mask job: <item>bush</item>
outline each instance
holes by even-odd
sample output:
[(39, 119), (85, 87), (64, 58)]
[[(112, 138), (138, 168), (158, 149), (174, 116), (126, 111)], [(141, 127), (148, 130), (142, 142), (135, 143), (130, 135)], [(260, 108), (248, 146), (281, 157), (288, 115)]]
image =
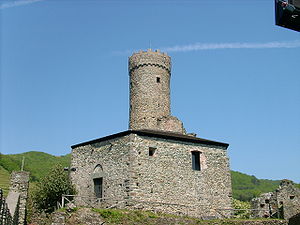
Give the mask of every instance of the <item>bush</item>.
[(37, 183), (36, 188), (33, 193), (33, 198), (34, 206), (39, 210), (41, 210), (47, 213), (50, 213), (54, 211), (57, 205), (57, 202), (60, 202), (63, 194), (68, 194), (72, 195), (75, 194), (75, 189), (71, 183), (68, 174), (61, 165), (55, 165), (50, 171), (50, 172)]
[(232, 204), (234, 209), (238, 209), (235, 211), (234, 212), (234, 217), (237, 218), (241, 218), (245, 219), (250, 218), (250, 210), (247, 209), (251, 209), (251, 205), (250, 202), (244, 202), (236, 199), (232, 199)]

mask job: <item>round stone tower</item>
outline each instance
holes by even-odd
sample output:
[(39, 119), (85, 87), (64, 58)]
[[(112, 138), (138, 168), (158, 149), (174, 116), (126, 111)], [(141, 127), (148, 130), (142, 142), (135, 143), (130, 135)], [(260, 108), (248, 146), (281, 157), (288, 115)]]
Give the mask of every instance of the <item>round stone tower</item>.
[(170, 87), (171, 65), (171, 58), (158, 50), (152, 52), (150, 49), (147, 51), (141, 51), (132, 55), (129, 59), (130, 92), (130, 114), (129, 129), (143, 129), (160, 130), (181, 133), (185, 133), (181, 122), (175, 117), (171, 116), (170, 103)]

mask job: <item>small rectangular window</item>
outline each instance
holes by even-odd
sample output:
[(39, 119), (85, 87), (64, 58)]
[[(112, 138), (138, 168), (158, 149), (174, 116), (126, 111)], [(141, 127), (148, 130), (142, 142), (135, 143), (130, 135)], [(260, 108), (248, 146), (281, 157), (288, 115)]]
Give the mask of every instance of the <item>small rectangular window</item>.
[(94, 188), (95, 196), (98, 198), (102, 198), (103, 196), (103, 178), (95, 178), (97, 179), (93, 179), (94, 183)]
[(156, 149), (157, 148), (149, 147), (149, 156), (154, 156)]
[(198, 170), (199, 172), (201, 168), (200, 167), (200, 152), (194, 151), (192, 153), (192, 169), (194, 170)]
[(159, 83), (160, 83), (160, 77), (156, 77), (156, 82)]

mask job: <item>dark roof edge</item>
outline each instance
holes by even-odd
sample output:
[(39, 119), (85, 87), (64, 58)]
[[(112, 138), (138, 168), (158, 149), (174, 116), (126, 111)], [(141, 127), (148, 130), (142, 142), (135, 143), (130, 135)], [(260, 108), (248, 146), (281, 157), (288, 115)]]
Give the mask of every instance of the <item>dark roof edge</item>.
[(186, 142), (199, 143), (209, 145), (219, 146), (223, 147), (228, 148), (229, 144), (200, 138), (186, 135), (169, 132), (158, 131), (150, 130), (129, 130), (125, 131), (110, 135), (100, 138), (81, 143), (77, 144), (71, 146), (72, 149), (82, 146), (108, 140), (115, 138), (124, 136), (132, 133), (143, 136), (155, 137), (169, 139), (174, 140), (178, 140)]
[(131, 130), (126, 130), (128, 131), (125, 131), (117, 133), (110, 135), (100, 138), (95, 139), (88, 141), (73, 145), (70, 147), (73, 149), (77, 147), (83, 146), (85, 145), (97, 143), (97, 142), (102, 141), (108, 140), (119, 137), (124, 136), (131, 133)]
[(186, 135), (170, 132), (159, 131), (145, 130), (135, 130), (134, 133), (145, 136), (160, 137), (168, 139), (184, 141), (186, 142), (199, 143), (210, 145), (220, 146), (228, 148), (229, 144), (215, 141), (210, 140), (192, 136)]

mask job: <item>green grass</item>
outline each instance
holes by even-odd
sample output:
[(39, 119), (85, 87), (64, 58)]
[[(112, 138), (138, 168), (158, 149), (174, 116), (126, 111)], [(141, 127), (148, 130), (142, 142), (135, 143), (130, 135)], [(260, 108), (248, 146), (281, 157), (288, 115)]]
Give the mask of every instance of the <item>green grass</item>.
[(13, 159), (8, 155), (0, 154), (0, 166), (4, 168), (6, 170), (10, 172), (14, 171), (15, 170), (20, 170), (21, 166), (20, 168), (21, 163), (18, 162)]
[(10, 173), (1, 166), (0, 167), (0, 187), (3, 191), (5, 196), (7, 196), (9, 188), (10, 177)]
[(148, 224), (154, 219), (158, 217), (155, 213), (150, 212), (146, 211), (132, 211), (126, 210), (106, 209), (93, 209), (93, 211), (99, 213), (101, 217), (105, 219), (108, 223), (115, 224), (121, 224), (125, 221), (130, 224), (139, 223), (144, 224)]
[(246, 221), (270, 221), (270, 219), (224, 219), (204, 220), (188, 217), (184, 217), (168, 214), (155, 213), (147, 211), (128, 210), (112, 209), (92, 209), (93, 211), (98, 213), (104, 219), (107, 224), (123, 224), (128, 225), (134, 224), (139, 225), (139, 224), (143, 225), (158, 224), (188, 224), (192, 225), (196, 224), (203, 225), (242, 225)]

